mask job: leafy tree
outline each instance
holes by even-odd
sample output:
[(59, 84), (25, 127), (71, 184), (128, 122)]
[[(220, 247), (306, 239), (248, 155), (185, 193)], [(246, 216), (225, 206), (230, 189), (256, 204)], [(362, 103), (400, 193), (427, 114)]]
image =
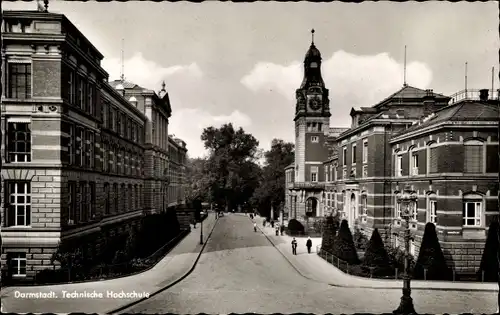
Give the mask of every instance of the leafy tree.
[(249, 201), (254, 191), (258, 185), (258, 167), (255, 163), (259, 143), (255, 137), (245, 132), (241, 127), (236, 131), (230, 122), (218, 128), (212, 127), (205, 128), (201, 136), (201, 140), (204, 141), (205, 148), (209, 150), (210, 154), (205, 163), (203, 173), (210, 188), (210, 199), (218, 203), (225, 205), (226, 209), (234, 208)]
[(443, 253), (441, 249), (434, 224), (430, 222), (426, 224), (418, 258), (414, 270), (414, 277), (418, 279), (423, 279), (425, 270), (426, 270), (426, 278), (430, 280), (444, 280), (448, 278), (450, 274), (450, 271), (448, 267)]
[(334, 242), (333, 250), (333, 254), (338, 258), (350, 264), (359, 264), (359, 260), (356, 249), (354, 243), (352, 234), (349, 228), (347, 220), (342, 220), (338, 234)]
[(265, 216), (270, 216), (270, 210), (273, 209), (276, 213), (273, 215), (277, 216), (283, 207), (285, 200), (285, 167), (294, 162), (294, 144), (278, 139), (273, 139), (271, 145), (271, 150), (264, 152), (265, 162), (260, 179), (259, 187), (256, 190), (254, 196), (254, 203), (256, 203), (260, 213)]
[(482, 277), (482, 273), (484, 270), (484, 281), (497, 281), (498, 277), (498, 263), (497, 256), (499, 249), (498, 235), (499, 229), (499, 224), (497, 220), (493, 220), (489, 227), (487, 239), (485, 243), (485, 247), (483, 253), (479, 271), (480, 273), (480, 277)]
[(375, 228), (369, 241), (365, 254), (363, 262), (364, 265), (371, 267), (388, 268), (389, 266), (389, 257), (377, 228)]
[(199, 199), (209, 201), (210, 179), (207, 175), (205, 171), (207, 159), (201, 158), (188, 158), (186, 168), (186, 181), (187, 183), (185, 192), (186, 200), (189, 203), (196, 199)]

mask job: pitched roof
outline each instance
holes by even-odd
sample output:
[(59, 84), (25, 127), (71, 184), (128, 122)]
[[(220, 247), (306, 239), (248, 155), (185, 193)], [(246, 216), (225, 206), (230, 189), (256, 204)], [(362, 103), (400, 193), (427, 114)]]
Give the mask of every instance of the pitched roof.
[(132, 89), (137, 88), (144, 89), (144, 88), (136, 84), (131, 82), (118, 80), (115, 80), (108, 83), (114, 88), (116, 88), (117, 85), (122, 84), (125, 89)]
[[(399, 90), (372, 107), (378, 107), (387, 102), (393, 99), (419, 99), (424, 97), (428, 95), (428, 91), (407, 85), (405, 85)], [(441, 94), (435, 93), (432, 90), (431, 95), (438, 99), (449, 99), (449, 97)]]
[(445, 107), (436, 111), (422, 120), (418, 123), (413, 125), (409, 128), (396, 135), (396, 137), (410, 132), (446, 121), (497, 121), (499, 118), (499, 108), (495, 105), (478, 101), (463, 101)]

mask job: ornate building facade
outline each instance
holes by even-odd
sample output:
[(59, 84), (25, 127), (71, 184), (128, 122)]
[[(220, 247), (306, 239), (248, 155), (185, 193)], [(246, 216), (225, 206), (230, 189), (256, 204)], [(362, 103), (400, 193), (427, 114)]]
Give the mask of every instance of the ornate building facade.
[[(359, 229), (370, 238), (373, 228), (378, 228), (387, 244), (397, 247), (402, 246), (403, 225), (397, 199), (402, 188), (408, 183), (418, 198), (417, 211), (411, 221), (412, 237), (410, 249), (413, 255), (417, 255), (426, 222), (435, 223), (441, 244), (449, 263), (458, 271), (472, 272), (478, 269), (489, 224), (498, 214), (498, 91), (472, 90), (460, 92), (451, 97), (405, 85), (398, 91), (374, 106), (351, 110), (351, 128), (322, 129), (330, 113), (330, 108), (324, 105), (317, 113), (308, 107), (301, 92), (306, 87), (310, 73), (311, 56), (320, 56), (313, 43), (306, 57), (304, 85), (297, 91), (295, 163), (286, 168), (286, 206), (289, 218), (295, 218), (301, 221), (309, 221), (311, 217), (319, 216), (338, 211), (352, 229)], [(325, 89), (321, 79), (319, 89)]]
[[(123, 232), (138, 224), (140, 218), (154, 209), (162, 210), (160, 204), (150, 202), (168, 195), (166, 187), (164, 196), (160, 194), (160, 184), (151, 180), (152, 177), (168, 186), (168, 163), (153, 165), (148, 153), (163, 144), (161, 154), (168, 157), (169, 139), (165, 122), (154, 141), (151, 135), (151, 120), (146, 105), (142, 107), (108, 82), (108, 75), (101, 65), (102, 55), (64, 15), (34, 11), (4, 11), (2, 23), (3, 50), (2, 55), (2, 78), (6, 88), (2, 98), (1, 128), (3, 137), (1, 151), (2, 202), (1, 207), (2, 266), (12, 266), (12, 276), (20, 279), (33, 277), (36, 272), (51, 265), (52, 255), (61, 243), (84, 244), (86, 252), (98, 251), (103, 237)], [(170, 115), (168, 97), (159, 97), (153, 92), (144, 92), (163, 109), (162, 115)], [(161, 176), (150, 176), (152, 170), (161, 172)], [(182, 152), (186, 154), (185, 143)]]

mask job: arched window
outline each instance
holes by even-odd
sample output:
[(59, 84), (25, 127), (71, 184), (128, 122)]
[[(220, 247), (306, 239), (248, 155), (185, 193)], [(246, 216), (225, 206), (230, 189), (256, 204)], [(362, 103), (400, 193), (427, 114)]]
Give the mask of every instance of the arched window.
[(464, 142), (464, 173), (483, 173), (483, 165), (484, 147), (482, 142), (478, 140), (471, 140)]
[(427, 144), (427, 152), (428, 158), (427, 156), (428, 164), (428, 172), (431, 173), (437, 173), (438, 171), (438, 151), (437, 153), (438, 148), (436, 146), (436, 142), (432, 141)]
[(409, 164), (409, 173), (413, 176), (418, 175), (419, 173), (419, 166), (418, 151), (416, 151), (415, 152), (414, 147), (410, 147), (409, 152), (408, 150)]
[(317, 213), (317, 210), (318, 204), (317, 200), (318, 199), (310, 197), (312, 198), (308, 198), (306, 202), (306, 215), (310, 217), (315, 217)]
[(402, 218), (401, 217), (401, 206), (398, 199), (399, 199), (400, 194), (399, 191), (395, 191), (397, 192), (394, 192), (394, 217), (398, 219)]
[(367, 215), (367, 196), (366, 192), (362, 192), (361, 197), (361, 215)]
[(431, 222), (429, 223), (437, 224), (437, 201), (436, 194), (432, 192), (427, 193), (427, 197), (426, 208), (427, 206), (426, 213), (426, 222)]
[(484, 221), (483, 217), (484, 213), (484, 205), (483, 198), (480, 194), (473, 193), (463, 195), (463, 226), (470, 227), (480, 227), (484, 225)]

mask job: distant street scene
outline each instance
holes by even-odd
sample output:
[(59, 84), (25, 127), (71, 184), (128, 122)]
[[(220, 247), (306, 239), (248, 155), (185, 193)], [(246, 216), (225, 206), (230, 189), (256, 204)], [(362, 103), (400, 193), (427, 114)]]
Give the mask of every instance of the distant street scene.
[(1, 174), (1, 312), (22, 313), (89, 313), (108, 314), (137, 313), (382, 313), (405, 314), (430, 313), (498, 313), (500, 302), (499, 146), (500, 88), (498, 62), (497, 9), (495, 2), (473, 3), (273, 3), (65, 2), (36, 1), (32, 3), (10, 2), (2, 7)]

